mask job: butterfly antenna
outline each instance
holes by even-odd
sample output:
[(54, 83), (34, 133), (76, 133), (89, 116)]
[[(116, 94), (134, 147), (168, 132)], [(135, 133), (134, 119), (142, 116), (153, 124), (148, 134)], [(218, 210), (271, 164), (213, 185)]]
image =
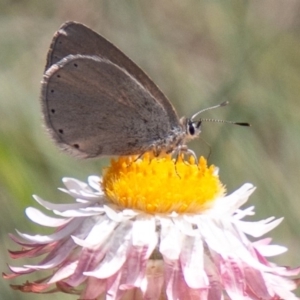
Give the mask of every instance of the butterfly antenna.
[(246, 122), (242, 122), (228, 121), (224, 120), (210, 119), (200, 119), (201, 122), (209, 122), (224, 123), (236, 125), (248, 127), (252, 125)]
[(209, 107), (205, 109), (201, 110), (193, 115), (190, 119), (192, 121), (200, 114), (208, 110), (209, 110), (225, 106), (226, 106), (230, 103), (227, 101), (225, 101), (217, 105), (210, 107)]
[[(239, 122), (222, 120), (212, 119), (200, 119), (199, 122), (211, 122), (224, 123), (236, 125), (250, 127), (248, 126), (252, 126), (248, 123), (246, 122)], [(217, 105), (201, 110), (192, 116), (190, 120), (193, 122), (196, 122), (194, 121), (193, 121), (198, 115), (208, 110), (214, 109), (217, 108), (226, 106), (230, 103), (227, 101), (225, 101)]]

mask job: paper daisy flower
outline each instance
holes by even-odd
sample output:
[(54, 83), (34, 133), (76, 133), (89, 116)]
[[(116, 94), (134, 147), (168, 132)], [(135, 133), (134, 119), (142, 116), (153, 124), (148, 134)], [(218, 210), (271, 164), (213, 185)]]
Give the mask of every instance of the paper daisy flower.
[(66, 188), (60, 190), (74, 198), (73, 202), (68, 204), (54, 204), (33, 196), (37, 202), (56, 216), (51, 217), (32, 207), (27, 208), (26, 214), (34, 222), (40, 225), (55, 228), (54, 233), (47, 235), (30, 235), (17, 231), (18, 235), (10, 237), (23, 248), (19, 251), (10, 251), (12, 258), (35, 258), (43, 256), (38, 264), (27, 264), (21, 267), (10, 266), (11, 273), (2, 275), (9, 279), (35, 272), (42, 278), (35, 282), (27, 282), (22, 285), (11, 285), (15, 289), (26, 292), (41, 293), (61, 291), (80, 295), (80, 299), (111, 299), (185, 300), (208, 299), (298, 299), (292, 292), (297, 286), (296, 281), (291, 278), (299, 273), (299, 268), (292, 269), (278, 266), (268, 261), (268, 257), (277, 255), (286, 251), (285, 247), (270, 244), (271, 239), (267, 238), (251, 241), (260, 237), (277, 226), (283, 220), (271, 218), (255, 222), (243, 221), (243, 217), (254, 215), (254, 207), (241, 208), (255, 189), (249, 182), (227, 196), (224, 186), (219, 180), (217, 168), (213, 166), (208, 167), (205, 159), (201, 158), (198, 164), (191, 158), (187, 161), (180, 157), (176, 163), (168, 156), (161, 158), (153, 158), (146, 154), (143, 158), (127, 157), (112, 161), (111, 166), (105, 170), (103, 178), (93, 176), (88, 179), (88, 184), (69, 178), (62, 179)]

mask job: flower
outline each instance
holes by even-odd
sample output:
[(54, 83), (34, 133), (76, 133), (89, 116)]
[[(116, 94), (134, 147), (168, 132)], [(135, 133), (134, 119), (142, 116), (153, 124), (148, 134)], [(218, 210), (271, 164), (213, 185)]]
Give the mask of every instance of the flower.
[(22, 285), (12, 285), (13, 288), (21, 291), (39, 293), (62, 291), (67, 293), (80, 294), (80, 299), (167, 299), (171, 300), (220, 299), (298, 299), (292, 292), (297, 286), (296, 280), (288, 278), (299, 274), (300, 268), (293, 269), (277, 266), (266, 259), (285, 252), (287, 248), (277, 245), (271, 245), (271, 239), (265, 238), (251, 242), (247, 236), (258, 238), (279, 225), (282, 219), (269, 218), (255, 222), (243, 221), (243, 217), (254, 215), (254, 207), (241, 208), (255, 189), (252, 184), (247, 183), (229, 195), (225, 195), (225, 188), (219, 180), (217, 167), (212, 166), (208, 167), (205, 159), (201, 157), (198, 164), (192, 157), (187, 161), (180, 157), (176, 163), (168, 156), (156, 158), (146, 154), (143, 158), (123, 157), (113, 161), (102, 179), (96, 176), (89, 177), (87, 184), (72, 178), (63, 178), (66, 189), (59, 189), (76, 199), (72, 204), (54, 204), (34, 195), (35, 200), (45, 208), (52, 211), (57, 217), (51, 217), (32, 207), (26, 209), (27, 216), (34, 222), (40, 225), (56, 228), (55, 233), (48, 235), (29, 235), (17, 231), (19, 237), (11, 235), (12, 240), (23, 247), (21, 251), (9, 251), (13, 258), (31, 258), (46, 255), (38, 264), (19, 267), (10, 266), (11, 273), (2, 275), (8, 279), (35, 272), (42, 273), (49, 269), (53, 274), (36, 282), (27, 282)]

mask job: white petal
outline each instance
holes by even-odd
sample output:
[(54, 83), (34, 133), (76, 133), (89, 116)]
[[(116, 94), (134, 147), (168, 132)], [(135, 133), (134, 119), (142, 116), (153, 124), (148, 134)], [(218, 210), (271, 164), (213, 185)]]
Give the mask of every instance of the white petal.
[(85, 239), (80, 239), (76, 237), (72, 236), (73, 239), (75, 243), (83, 247), (92, 248), (96, 247), (100, 248), (112, 234), (118, 223), (112, 221), (105, 216), (103, 216), (103, 217), (99, 219), (95, 225), (93, 227)]
[(260, 254), (266, 257), (270, 257), (274, 256), (279, 255), (287, 251), (288, 250), (286, 247), (278, 245), (254, 245), (257, 250), (258, 250)]
[(37, 195), (33, 195), (33, 197), (38, 203), (44, 207), (49, 210), (52, 210), (63, 211), (71, 209), (77, 209), (87, 207), (91, 206), (90, 205), (90, 203), (80, 203), (62, 204), (55, 204), (44, 200), (38, 196)]
[(28, 207), (25, 211), (26, 214), (28, 218), (37, 224), (44, 226), (51, 227), (57, 227), (62, 226), (66, 224), (70, 221), (70, 219), (54, 218), (46, 215), (37, 209), (32, 207)]
[(141, 214), (140, 213), (140, 212), (137, 211), (132, 209), (123, 209), (122, 212), (123, 215), (126, 219), (130, 219), (135, 217)]
[(35, 242), (40, 244), (44, 244), (49, 243), (60, 240), (65, 237), (71, 235), (71, 234), (77, 227), (81, 225), (84, 220), (82, 219), (75, 219), (70, 222), (63, 228), (59, 231), (53, 234), (47, 236), (43, 235), (32, 235), (24, 234), (18, 231), (17, 232), (20, 236), (26, 240), (31, 242)]
[(251, 207), (246, 208), (242, 210), (243, 209), (237, 209), (234, 213), (233, 218), (238, 219), (236, 220), (240, 220), (247, 216), (251, 216), (255, 215), (254, 209), (255, 207), (253, 206), (249, 206)]
[(76, 179), (72, 178), (64, 177), (62, 180), (64, 184), (67, 188), (69, 190), (74, 190), (79, 192), (84, 190), (89, 192), (93, 192), (91, 188), (86, 183)]
[(103, 191), (102, 191), (100, 183), (101, 183), (101, 178), (98, 176), (92, 175), (94, 176), (89, 176), (88, 179), (89, 186), (90, 186), (95, 190), (98, 192), (103, 193)]
[(175, 260), (179, 259), (179, 257), (181, 250), (182, 246), (182, 242), (184, 237), (183, 233), (176, 227), (173, 224), (172, 220), (165, 218), (161, 218), (160, 223), (161, 221), (161, 226), (160, 245), (159, 250), (161, 254), (170, 260)]
[(121, 211), (117, 211), (117, 207), (115, 205), (111, 204), (112, 205), (103, 205), (104, 210), (107, 216), (111, 219), (116, 222), (122, 222), (126, 220), (130, 219), (136, 215), (134, 214), (130, 214), (126, 215)]
[(264, 220), (254, 222), (238, 221), (236, 222), (239, 229), (245, 233), (254, 237), (259, 237), (270, 231), (279, 225), (283, 220), (283, 218), (281, 218), (274, 220), (274, 217), (271, 217)]
[(86, 207), (88, 208), (75, 209), (77, 210), (71, 209), (67, 210), (62, 212), (61, 211), (53, 210), (53, 212), (57, 215), (70, 218), (77, 217), (85, 217), (99, 215), (104, 214), (104, 208), (102, 207)]
[(237, 190), (235, 191), (231, 194), (221, 198), (215, 200), (214, 205), (204, 213), (204, 214), (216, 216), (220, 217), (224, 217), (226, 215), (230, 216), (242, 205), (248, 200), (249, 196), (253, 193), (256, 188), (251, 184), (250, 183), (246, 183)]
[(183, 215), (185, 216), (181, 216), (174, 218), (172, 218), (172, 220), (177, 228), (181, 231), (186, 235), (191, 236), (199, 235), (198, 231), (194, 229), (193, 228), (192, 224), (193, 222), (193, 218), (189, 218), (189, 216), (187, 216)]
[(150, 256), (155, 248), (158, 242), (158, 234), (155, 229), (156, 229), (155, 218), (151, 216), (145, 217), (146, 216), (141, 216), (134, 221), (132, 231), (132, 245), (136, 247), (148, 246), (148, 256)]
[(209, 288), (209, 281), (207, 276), (204, 270), (204, 253), (203, 244), (202, 240), (200, 236), (192, 237), (187, 237), (186, 235), (183, 245), (182, 251), (180, 256), (184, 277), (189, 287), (196, 289), (203, 288)]
[(78, 191), (65, 189), (63, 188), (59, 188), (57, 189), (67, 194), (76, 199), (79, 199), (76, 201), (80, 202), (78, 201), (85, 202), (83, 201), (94, 202), (103, 202), (105, 201), (105, 197), (104, 199), (103, 194), (93, 192)]
[(13, 272), (17, 274), (28, 274), (33, 272), (34, 271), (30, 268), (20, 267), (9, 266), (9, 269)]

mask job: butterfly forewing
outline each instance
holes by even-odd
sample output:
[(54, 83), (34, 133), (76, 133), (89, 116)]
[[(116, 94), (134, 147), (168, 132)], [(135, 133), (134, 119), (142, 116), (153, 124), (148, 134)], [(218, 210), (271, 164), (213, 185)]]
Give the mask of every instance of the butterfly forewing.
[(170, 131), (171, 125), (165, 121), (168, 117), (167, 113), (163, 105), (156, 100), (153, 95), (125, 70), (108, 60), (97, 56), (69, 55), (58, 63), (51, 66), (45, 73), (42, 90), (43, 108), (46, 124), (53, 137), (58, 144), (72, 154), (84, 157), (93, 157), (101, 155), (120, 155), (139, 154), (150, 149), (154, 142), (165, 138)]
[(168, 121), (171, 126), (177, 126), (179, 121), (174, 108), (170, 102), (166, 97), (147, 75), (133, 62), (115, 46), (97, 33), (82, 24), (74, 22), (66, 22), (55, 34), (51, 44), (47, 59), (46, 70), (70, 54), (95, 55), (107, 59), (118, 66), (124, 69), (134, 78), (147, 90), (151, 93), (156, 100), (162, 105), (167, 113)]

